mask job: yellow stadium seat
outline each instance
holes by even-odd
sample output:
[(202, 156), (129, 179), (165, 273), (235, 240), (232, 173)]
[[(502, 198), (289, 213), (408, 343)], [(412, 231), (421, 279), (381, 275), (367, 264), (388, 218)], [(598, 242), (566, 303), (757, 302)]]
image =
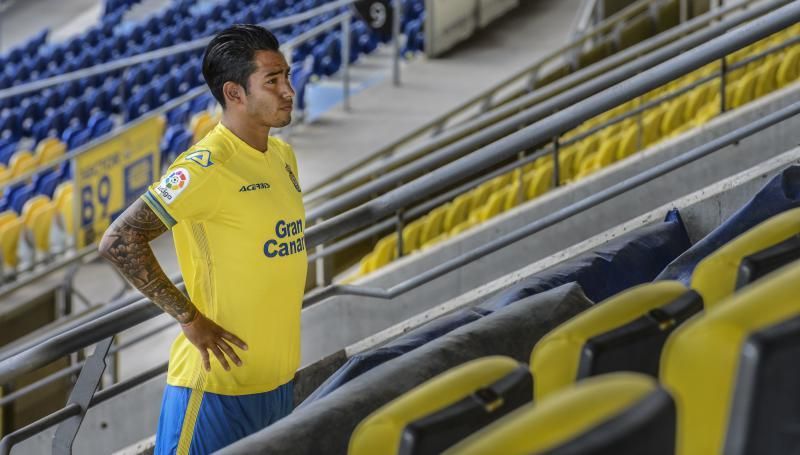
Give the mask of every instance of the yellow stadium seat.
[(493, 192), (484, 206), (479, 209), (477, 213), (477, 219), (481, 222), (486, 221), (502, 212), (504, 207), (507, 192), (502, 189), (501, 190)]
[(743, 76), (740, 80), (736, 82), (735, 88), (732, 98), (728, 100), (731, 109), (739, 107), (754, 99), (754, 93), (756, 82), (756, 78), (757, 74), (754, 72), (749, 72)]
[(17, 214), (12, 210), (7, 210), (1, 213), (0, 214), (0, 226), (1, 226), (17, 218)]
[(471, 434), (531, 400), (532, 379), (526, 366), (508, 357), (490, 356), (467, 362), (435, 377), (409, 391), (378, 409), (361, 421), (352, 434), (348, 449), (348, 455), (361, 455), (411, 453), (439, 453)]
[(412, 222), (403, 228), (403, 254), (406, 255), (416, 250), (421, 246), (419, 242), (421, 232), (424, 221), (424, 219), (420, 219)]
[(661, 123), (666, 109), (662, 107), (657, 107), (646, 112), (643, 119), (642, 147), (647, 147), (659, 141), (661, 137)]
[(669, 455), (674, 454), (675, 438), (674, 404), (670, 395), (651, 378), (635, 373), (612, 373), (585, 380), (540, 402), (523, 406), (467, 438), (443, 453), (447, 455), (480, 455), (495, 454), (558, 455), (562, 454)]
[(44, 195), (37, 195), (28, 200), (23, 206), (22, 211), (20, 216), (25, 226), (29, 228), (33, 214), (41, 207), (50, 203), (50, 201), (48, 197)]
[(420, 235), (419, 243), (423, 245), (431, 239), (441, 234), (444, 218), (450, 204), (445, 204), (445, 205), (438, 207), (425, 216), (425, 220)]
[(777, 74), (779, 66), (782, 61), (778, 58), (769, 58), (764, 66), (758, 69), (754, 91), (754, 98), (759, 98), (775, 90), (778, 84), (777, 79)]
[(621, 134), (619, 144), (616, 151), (615, 160), (621, 160), (633, 154), (637, 151), (637, 142), (639, 138), (639, 130), (635, 126), (626, 128)]
[(688, 99), (684, 96), (680, 96), (668, 104), (661, 122), (661, 127), (660, 131), (662, 136), (669, 136), (676, 130), (685, 123), (684, 117), (685, 107)]
[(369, 253), (361, 259), (359, 266), (358, 273), (359, 276), (363, 276), (368, 274), (374, 270), (374, 263), (373, 259), (375, 255), (374, 251)]
[(470, 203), (470, 196), (465, 194), (455, 198), (445, 213), (442, 227), (443, 231), (449, 231), (454, 227), (468, 218)]
[(572, 162), (572, 174), (575, 175), (579, 173), (581, 164), (585, 159), (596, 152), (599, 145), (599, 138), (595, 133), (579, 142), (577, 150)]
[(50, 202), (39, 208), (32, 216), (29, 226), (29, 232), (31, 233), (34, 247), (37, 251), (47, 253), (50, 249), (50, 234), (53, 222), (53, 218), (56, 211), (56, 206)]
[(522, 186), (519, 181), (515, 180), (514, 182), (509, 185), (505, 191), (505, 195), (506, 195), (503, 208), (503, 211), (508, 211), (515, 207), (524, 201), (524, 191), (522, 191)]
[(476, 225), (476, 222), (472, 219), (467, 219), (467, 220), (459, 224), (451, 229), (447, 234), (451, 237), (458, 235)]
[(11, 174), (10, 170), (7, 169), (6, 166), (1, 163), (0, 164), (0, 184), (5, 182), (11, 179)]
[(208, 111), (204, 111), (193, 116), (190, 122), (190, 128), (193, 134), (193, 141), (196, 142), (201, 139), (213, 129), (217, 122), (217, 121)]
[[(678, 416), (678, 454), (747, 453), (792, 453), (797, 445), (797, 433), (784, 431), (800, 417), (796, 405), (799, 399), (796, 385), (800, 377), (796, 360), (798, 353), (798, 323), (800, 319), (800, 266), (794, 262), (737, 293), (676, 330), (665, 345), (661, 366), (661, 382), (674, 394)], [(735, 451), (725, 449), (726, 437), (740, 447)]]
[(547, 192), (552, 186), (552, 167), (548, 166), (537, 169), (531, 174), (525, 175), (523, 178), (523, 183), (525, 192), (524, 196), (525, 200), (531, 200)]
[(17, 254), (20, 234), (21, 234), (23, 226), (22, 219), (16, 218), (6, 222), (0, 226), (0, 249), (2, 251), (4, 266), (15, 268), (19, 261)]
[(573, 170), (573, 166), (577, 153), (577, 147), (570, 146), (559, 151), (559, 184), (572, 180), (574, 175)]
[(386, 265), (394, 260), (397, 255), (397, 234), (393, 233), (380, 240), (374, 249), (373, 260), (373, 271)]
[(46, 138), (39, 142), (35, 150), (35, 159), (40, 164), (45, 164), (64, 155), (66, 152), (66, 144), (55, 138)]
[(32, 154), (28, 151), (17, 151), (11, 158), (9, 162), (9, 167), (12, 177), (15, 178), (30, 172), (36, 168), (37, 164), (36, 160)]
[(424, 251), (425, 250), (447, 239), (449, 236), (447, 232), (443, 232), (433, 238), (428, 240), (422, 245), (420, 249)]
[(594, 156), (594, 167), (601, 168), (606, 166), (616, 161), (617, 153), (620, 142), (620, 134), (615, 134), (615, 135), (608, 137), (600, 143), (600, 147), (598, 151)]
[(74, 228), (73, 219), (74, 215), (73, 202), (73, 184), (70, 182), (60, 184), (54, 193), (54, 200), (61, 226), (68, 236), (74, 234)]
[(693, 119), (695, 115), (706, 102), (710, 92), (713, 88), (711, 84), (706, 83), (687, 93), (687, 101), (685, 105), (684, 114), (684, 119)]
[(691, 287), (700, 293), (707, 307), (712, 307), (735, 292), (740, 286), (740, 269), (743, 259), (756, 253), (779, 244), (800, 233), (800, 208), (796, 208), (774, 216), (749, 230), (726, 244), (700, 262), (693, 272), (691, 280)]
[(641, 285), (618, 294), (596, 305), (559, 326), (539, 340), (531, 353), (530, 364), (535, 380), (535, 399), (540, 400), (569, 386), (577, 380), (610, 372), (633, 371), (658, 377), (658, 365), (664, 340), (676, 326), (702, 309), (702, 300), (697, 293), (688, 289), (678, 281), (660, 281)]
[(470, 198), (469, 210), (470, 214), (475, 213), (485, 204), (493, 190), (492, 185), (488, 184), (491, 182), (487, 182), (480, 185), (468, 193)]
[(791, 83), (796, 80), (800, 71), (800, 48), (795, 47), (787, 52), (786, 56), (781, 61), (778, 68), (776, 76), (776, 81), (779, 88), (781, 88)]

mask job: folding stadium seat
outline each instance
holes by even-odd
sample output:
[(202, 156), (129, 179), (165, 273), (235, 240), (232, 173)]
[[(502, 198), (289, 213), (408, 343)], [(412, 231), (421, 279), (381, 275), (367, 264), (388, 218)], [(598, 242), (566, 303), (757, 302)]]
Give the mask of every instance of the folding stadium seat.
[(522, 184), (519, 179), (515, 179), (512, 183), (507, 186), (505, 190), (505, 198), (501, 212), (507, 211), (517, 206), (524, 201), (525, 191), (524, 193)]
[(450, 204), (448, 203), (434, 209), (425, 216), (423, 225), (421, 229), (419, 240), (420, 245), (424, 245), (429, 241), (438, 236), (443, 232), (442, 227), (445, 215), (448, 209)]
[(668, 103), (661, 121), (660, 130), (661, 137), (665, 137), (669, 136), (679, 129), (686, 121), (684, 115), (686, 108), (687, 98), (682, 96), (681, 96)]
[(757, 70), (756, 81), (753, 94), (754, 98), (759, 98), (773, 91), (777, 88), (777, 72), (782, 60), (776, 57), (774, 58), (768, 58), (765, 65)]
[(17, 151), (11, 158), (9, 162), (9, 168), (12, 177), (18, 177), (34, 170), (38, 163), (32, 152), (22, 150), (24, 151)]
[(675, 447), (675, 405), (669, 393), (658, 385), (652, 378), (634, 373), (613, 373), (586, 380), (543, 401), (523, 406), (444, 452), (449, 455), (518, 454), (532, 454), (564, 455), (568, 454), (673, 455)]
[(800, 74), (800, 48), (796, 47), (787, 51), (786, 56), (782, 59), (777, 71), (777, 76), (776, 74), (778, 88), (781, 88), (796, 80)]
[(526, 366), (508, 357), (493, 356), (478, 359), (458, 366), (420, 385), (375, 411), (357, 426), (350, 439), (348, 454), (353, 455), (385, 453), (395, 453), (420, 455), (439, 453), (476, 431), (488, 425), (522, 405), (531, 401), (532, 378)]
[(496, 190), (490, 193), (488, 199), (485, 204), (476, 210), (470, 213), (470, 220), (474, 223), (479, 223), (484, 222), (502, 212), (505, 203), (506, 193), (504, 189)]
[(556, 328), (537, 343), (531, 354), (530, 366), (535, 378), (535, 398), (539, 400), (567, 387), (577, 380), (617, 371), (630, 371), (648, 374), (653, 377), (658, 377), (658, 366), (662, 348), (667, 338), (677, 326), (703, 309), (702, 300), (698, 293), (688, 289), (678, 281), (661, 281), (637, 286), (607, 299)]
[(639, 139), (640, 131), (635, 125), (626, 127), (619, 135), (619, 142), (614, 159), (614, 161), (621, 160), (633, 154), (637, 151), (637, 142)]
[[(4, 271), (10, 269), (15, 269), (18, 264), (18, 256), (17, 256), (19, 241), (23, 226), (21, 219), (12, 214), (14, 218), (7, 218), (0, 226), (0, 253), (2, 253), (2, 267)], [(8, 212), (3, 212), (0, 217), (4, 217)]]
[(74, 191), (72, 182), (64, 182), (57, 187), (54, 193), (53, 200), (55, 207), (53, 230), (51, 236), (55, 251), (59, 252), (67, 249), (73, 242), (74, 224), (73, 195)]
[(374, 249), (373, 258), (373, 270), (383, 267), (394, 260), (397, 255), (397, 234), (390, 234), (379, 241)]
[(548, 191), (552, 186), (553, 172), (552, 165), (535, 169), (532, 174), (529, 172), (524, 175), (523, 180), (523, 184), (525, 192), (525, 200), (530, 200), (535, 198)]
[(782, 454), (795, 452), (800, 440), (795, 430), (799, 415), (796, 404), (800, 398), (796, 387), (800, 374), (796, 360), (800, 352), (798, 324), (800, 320), (800, 267), (795, 262), (756, 283), (678, 329), (667, 342), (662, 358), (660, 379), (675, 395), (678, 413), (678, 453)]
[(207, 111), (194, 115), (190, 122), (190, 128), (193, 134), (193, 141), (196, 142), (204, 137), (212, 130), (219, 120), (213, 116)]
[(34, 158), (38, 164), (45, 164), (64, 155), (66, 151), (66, 145), (62, 142), (55, 138), (49, 138), (39, 141), (36, 147)]
[(10, 196), (9, 201), (9, 208), (17, 213), (21, 213), (23, 207), (26, 202), (34, 196), (33, 187), (32, 185), (26, 185), (21, 187)]
[(470, 199), (469, 195), (465, 194), (455, 198), (445, 214), (442, 226), (443, 231), (448, 232), (454, 227), (467, 219), (469, 215), (469, 209)]
[(778, 214), (763, 222), (726, 244), (700, 262), (692, 273), (691, 286), (701, 294), (707, 307), (715, 306), (740, 288), (783, 265), (800, 257), (800, 248), (797, 237), (800, 233), (800, 207)]
[(92, 130), (85, 128), (74, 134), (73, 134), (67, 143), (67, 146), (69, 150), (75, 149), (84, 145), (90, 141), (92, 136)]
[(405, 226), (402, 232), (403, 238), (403, 254), (406, 255), (416, 250), (420, 247), (420, 236), (424, 222), (424, 218), (414, 221)]
[(736, 108), (741, 106), (754, 99), (754, 93), (756, 82), (757, 72), (751, 71), (744, 75), (735, 85), (735, 91), (733, 92), (733, 96), (729, 101), (730, 108)]

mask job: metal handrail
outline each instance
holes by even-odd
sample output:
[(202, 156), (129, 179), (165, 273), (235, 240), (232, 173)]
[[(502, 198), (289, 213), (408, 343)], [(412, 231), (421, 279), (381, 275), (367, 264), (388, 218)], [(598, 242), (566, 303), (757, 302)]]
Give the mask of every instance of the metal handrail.
[[(641, 56), (621, 66), (611, 66), (619, 60), (612, 57), (596, 64), (606, 70), (587, 82), (547, 98), (527, 109), (519, 110), (532, 98), (540, 95), (536, 92), (503, 107), (501, 111), (490, 114), (489, 118), (503, 120), (489, 125), (487, 119), (482, 118), (475, 121), (483, 126), (478, 132), (440, 148), (432, 147), (439, 144), (437, 139), (432, 140), (430, 146), (424, 143), (422, 147), (427, 153), (407, 165), (384, 174), (336, 198), (322, 203), (308, 210), (307, 219), (311, 222), (328, 218), (396, 187), (398, 183), (429, 174), (430, 170), (438, 168), (457, 159), (468, 155), (480, 147), (486, 146), (517, 131), (522, 126), (528, 125), (545, 118), (555, 112), (561, 111), (594, 94), (694, 47), (702, 44), (745, 22), (764, 14), (787, 2), (786, 0), (777, 0), (761, 4), (680, 39)], [(571, 78), (566, 78), (557, 86), (570, 84), (582, 75), (578, 72)], [(458, 137), (464, 132), (455, 130), (444, 134)], [(527, 147), (539, 145), (531, 141)], [(589, 73), (595, 65), (584, 70)], [(549, 142), (550, 137), (541, 143)]]
[(547, 215), (519, 229), (510, 232), (469, 252), (445, 262), (387, 289), (349, 285), (334, 285), (309, 293), (304, 301), (304, 305), (310, 305), (334, 296), (348, 295), (386, 299), (392, 299), (474, 261), (598, 205), (712, 153), (726, 146), (737, 143), (747, 137), (779, 122), (800, 114), (800, 101), (717, 138), (684, 154), (657, 165), (647, 170), (555, 212)]
[[(736, 32), (717, 37), (697, 47), (626, 80), (610, 90), (606, 90), (578, 103), (488, 146), (359, 207), (308, 229), (306, 235), (307, 246), (312, 247), (367, 225), (412, 203), (422, 200), (426, 194), (440, 190), (447, 182), (471, 177), (482, 170), (511, 157), (532, 143), (542, 143), (611, 108), (635, 98), (659, 86), (791, 25), (800, 20), (800, 2), (795, 2), (776, 10), (741, 27)], [(67, 354), (90, 345), (160, 314), (160, 310), (145, 298), (133, 304), (50, 339), (38, 346), (0, 362), (0, 383), (5, 383), (22, 373), (31, 371)], [(764, 118), (773, 119), (775, 114)], [(785, 115), (786, 109), (779, 112)]]
[[(477, 105), (489, 106), (491, 98), (506, 87), (534, 74), (551, 61), (574, 49), (578, 49), (588, 41), (592, 40), (624, 21), (641, 12), (644, 6), (648, 6), (652, 1), (640, 0), (625, 9), (606, 19), (588, 33), (582, 36), (576, 41), (570, 43), (547, 55), (533, 64), (521, 70), (488, 89), (481, 92), (455, 108), (443, 114), (388, 145), (377, 150), (369, 156), (326, 179), (306, 191), (311, 203), (318, 198), (327, 197), (342, 185), (338, 182), (360, 168), (372, 162), (392, 155), (399, 147), (421, 137), (425, 133), (439, 125)], [(743, 0), (734, 4), (727, 4), (723, 7), (706, 13), (678, 26), (688, 25), (691, 21), (696, 25), (705, 25), (734, 10), (746, 7), (758, 0)], [(327, 187), (333, 185), (333, 190)]]

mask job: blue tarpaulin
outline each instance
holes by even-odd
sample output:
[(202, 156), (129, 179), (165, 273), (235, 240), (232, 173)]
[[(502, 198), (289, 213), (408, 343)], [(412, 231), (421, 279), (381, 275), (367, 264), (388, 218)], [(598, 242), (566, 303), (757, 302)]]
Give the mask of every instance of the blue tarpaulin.
[(633, 286), (651, 281), (668, 264), (691, 246), (685, 227), (677, 210), (672, 210), (667, 215), (664, 222), (641, 228), (619, 237), (596, 249), (525, 279), (493, 297), (480, 307), (493, 311), (523, 298), (549, 290), (569, 282), (578, 282), (590, 300), (599, 302)]
[(728, 242), (769, 218), (784, 211), (800, 206), (800, 166), (792, 166), (785, 169), (768, 182), (754, 197), (718, 227), (668, 265), (658, 276), (657, 280), (678, 280), (689, 286), (693, 271), (699, 262)]

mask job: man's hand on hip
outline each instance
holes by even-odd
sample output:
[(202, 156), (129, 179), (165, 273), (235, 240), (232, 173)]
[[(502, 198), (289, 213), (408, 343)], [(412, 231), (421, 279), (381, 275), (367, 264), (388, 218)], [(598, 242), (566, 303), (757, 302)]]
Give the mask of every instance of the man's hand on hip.
[(225, 356), (229, 357), (237, 366), (241, 366), (242, 362), (230, 344), (232, 344), (244, 350), (247, 350), (247, 346), (243, 341), (233, 334), (227, 331), (203, 315), (198, 311), (196, 317), (189, 322), (181, 325), (183, 331), (186, 337), (200, 352), (202, 357), (203, 365), (206, 371), (210, 371), (210, 363), (209, 350), (215, 355), (224, 369), (230, 371), (230, 366)]

